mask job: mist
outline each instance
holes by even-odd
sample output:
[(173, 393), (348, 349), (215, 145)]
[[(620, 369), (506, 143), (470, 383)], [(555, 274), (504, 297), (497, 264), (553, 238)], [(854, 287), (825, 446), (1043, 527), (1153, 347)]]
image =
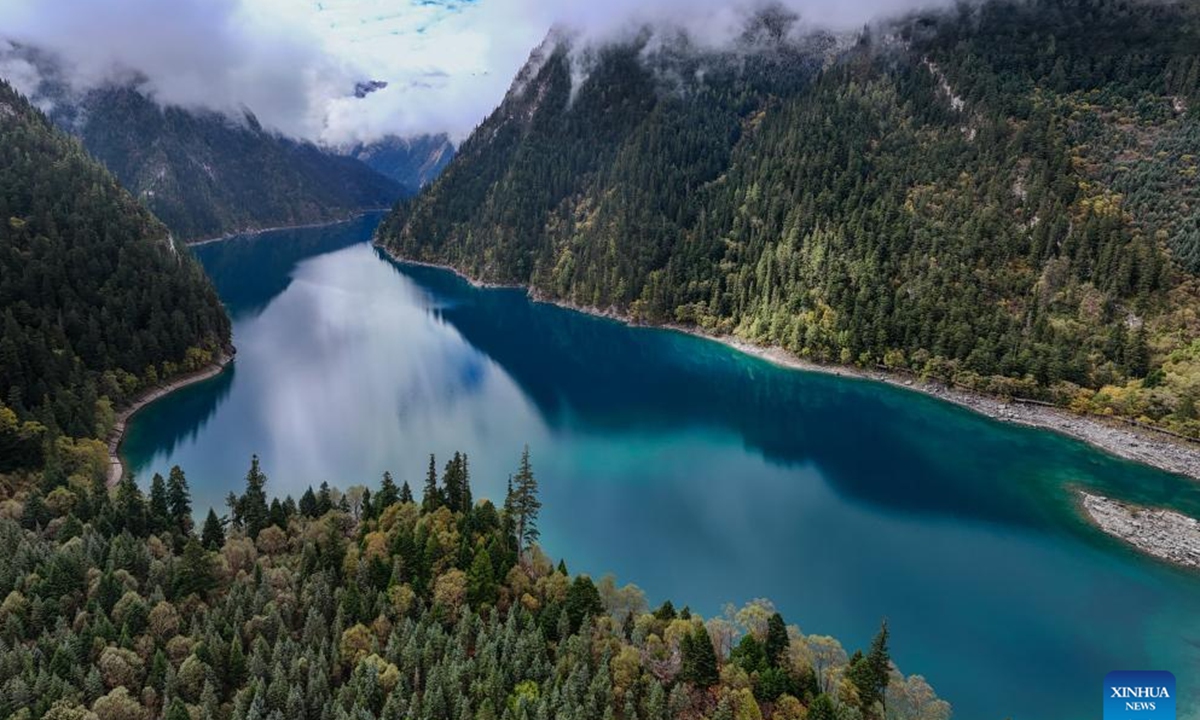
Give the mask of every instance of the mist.
[[(133, 84), (161, 104), (214, 110), (238, 117), (248, 108), (266, 127), (287, 135), (333, 145), (368, 142), (384, 136), (445, 132), (460, 140), (499, 103), (517, 71), (553, 25), (563, 26), (591, 41), (601, 42), (642, 26), (667, 24), (683, 30), (696, 42), (716, 47), (734, 39), (751, 13), (767, 3), (720, 0), (567, 0), (423, 0), (69, 0), (4, 0), (0, 5), (0, 39), (45, 51), (56, 58), (71, 89), (79, 93), (111, 83)], [(785, 0), (772, 3), (798, 15), (803, 29), (854, 30), (876, 19), (902, 14), (932, 4), (918, 0)], [(37, 68), (4, 52), (5, 42), (0, 43), (0, 74), (28, 95), (35, 95), (40, 79)], [(359, 99), (352, 94), (356, 81), (387, 80), (388, 86)]]

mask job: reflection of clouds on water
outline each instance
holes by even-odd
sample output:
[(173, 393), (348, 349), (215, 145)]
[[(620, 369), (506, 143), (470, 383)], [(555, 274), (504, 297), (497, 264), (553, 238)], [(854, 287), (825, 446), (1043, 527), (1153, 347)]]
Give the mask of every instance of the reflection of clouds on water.
[[(130, 435), (141, 440), (141, 476), (178, 461), (187, 471), (200, 513), (241, 486), (251, 452), (261, 454), (270, 492), (297, 495), (309, 484), (374, 484), (385, 468), (418, 491), (430, 452), (471, 454), (475, 495), (498, 500), (523, 444), (530, 443), (545, 505), (541, 526), (548, 551), (564, 555), (573, 570), (608, 572), (643, 586), (655, 601), (673, 597), (706, 614), (728, 601), (768, 596), (806, 630), (865, 644), (885, 614), (891, 619), (900, 665), (926, 675), (962, 716), (1076, 717), (1086, 689), (1113, 664), (1166, 664), (1200, 675), (1180, 639), (1157, 630), (1196, 616), (1200, 586), (1083, 533), (1062, 488), (1064, 481), (1149, 496), (1143, 503), (1200, 507), (1200, 486), (1105, 457), (1054, 435), (996, 424), (940, 402), (875, 384), (781, 370), (717, 345), (674, 333), (638, 330), (529, 302), (519, 290), (478, 291), (444, 271), (381, 262), (378, 251), (361, 242), (369, 227), (312, 237), (308, 230), (203, 248), (202, 257), (235, 314), (236, 370), (204, 405), (181, 393), (151, 406)], [(1025, 675), (1059, 679), (1015, 701), (1005, 689)]]
[(422, 301), (426, 293), (384, 271), (368, 247), (359, 245), (296, 266), (288, 291), (238, 328), (240, 362), (246, 370), (244, 380), (255, 400), (249, 409), (265, 466), (278, 477), (315, 482), (328, 478), (343, 484), (368, 481), (384, 469), (392, 469), (398, 454), (415, 456), (404, 464), (414, 468), (426, 452), (485, 446), (519, 448), (539, 424), (536, 413), (501, 367), (467, 343), (454, 328), (431, 313)]

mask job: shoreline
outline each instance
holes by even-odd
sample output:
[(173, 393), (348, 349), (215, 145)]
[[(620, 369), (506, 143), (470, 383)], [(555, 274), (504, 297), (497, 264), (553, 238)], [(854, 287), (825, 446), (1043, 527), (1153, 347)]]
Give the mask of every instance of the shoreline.
[(733, 336), (708, 333), (698, 328), (671, 323), (658, 325), (639, 323), (614, 308), (585, 307), (549, 297), (530, 286), (482, 282), (451, 266), (402, 258), (374, 239), (373, 244), (398, 263), (448, 270), (478, 289), (523, 289), (531, 300), (594, 316), (612, 319), (630, 326), (665, 329), (705, 339), (784, 368), (876, 382), (927, 395), (962, 407), (995, 420), (1051, 431), (1073, 438), (1111, 455), (1200, 481), (1200, 445), (1151, 428), (1128, 425), (1117, 419), (1079, 415), (1057, 406), (1010, 400), (950, 386), (897, 371), (820, 363), (802, 358), (780, 347), (758, 345)]
[(1144, 507), (1079, 490), (1079, 504), (1084, 515), (1100, 530), (1145, 554), (1166, 562), (1192, 570), (1200, 568), (1200, 521), (1169, 509)]
[(114, 486), (124, 475), (124, 465), (120, 455), (121, 446), (124, 440), (129, 420), (138, 412), (153, 402), (179, 389), (217, 376), (232, 362), (236, 351), (222, 351), (216, 359), (204, 367), (191, 373), (179, 376), (167, 383), (149, 389), (138, 396), (127, 406), (117, 413), (113, 428), (108, 440), (109, 467), (107, 477), (108, 487)]
[(361, 209), (341, 218), (317, 222), (291, 225), (281, 225), (268, 227), (244, 229), (217, 236), (195, 239), (181, 242), (188, 247), (195, 247), (245, 236), (256, 236), (276, 231), (308, 229), (337, 225), (350, 222), (370, 214), (388, 212), (390, 208), (383, 207)]

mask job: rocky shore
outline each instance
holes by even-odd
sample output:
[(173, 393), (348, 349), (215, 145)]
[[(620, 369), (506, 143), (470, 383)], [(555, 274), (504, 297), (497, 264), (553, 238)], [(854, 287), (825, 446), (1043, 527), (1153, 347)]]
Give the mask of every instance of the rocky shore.
[(200, 370), (177, 377), (170, 382), (152, 388), (141, 394), (130, 404), (118, 412), (113, 428), (108, 440), (109, 466), (108, 483), (111, 487), (120, 480), (124, 473), (124, 467), (120, 457), (120, 446), (124, 438), (127, 425), (130, 418), (147, 405), (178, 389), (213, 377), (223, 371), (233, 358), (233, 352), (224, 352), (214, 361)]
[(994, 419), (1053, 431), (1075, 438), (1116, 456), (1163, 470), (1200, 480), (1200, 444), (1190, 442), (1147, 428), (1132, 426), (1115, 419), (1079, 415), (1062, 408), (1040, 404), (1018, 402), (951, 387), (939, 382), (927, 381), (906, 374), (844, 366), (818, 364), (797, 357), (780, 348), (758, 346), (735, 338), (711, 336), (685, 328), (674, 328), (723, 343), (738, 350), (786, 367), (810, 371), (871, 380), (924, 393), (967, 408)]
[[(847, 366), (816, 363), (796, 356), (779, 347), (760, 346), (734, 337), (709, 334), (692, 327), (667, 324), (663, 327), (714, 341), (781, 366), (808, 371), (871, 380), (927, 394), (959, 405), (994, 419), (1053, 431), (1075, 438), (1116, 456), (1163, 470), (1200, 480), (1200, 445), (1151, 429), (1126, 424), (1116, 419), (1079, 415), (1062, 408), (1039, 404), (1018, 402), (952, 387), (940, 382), (926, 381), (908, 374)], [(613, 308), (584, 307), (548, 297), (535, 289), (525, 287), (532, 300), (631, 324), (638, 324)], [(482, 282), (451, 266), (404, 259), (376, 242), (391, 257), (401, 263), (438, 268), (451, 271), (477, 288), (522, 287)]]
[(1155, 557), (1190, 568), (1200, 568), (1200, 521), (1171, 510), (1138, 507), (1100, 496), (1081, 491), (1083, 508), (1087, 516), (1103, 531), (1128, 543), (1143, 552)]

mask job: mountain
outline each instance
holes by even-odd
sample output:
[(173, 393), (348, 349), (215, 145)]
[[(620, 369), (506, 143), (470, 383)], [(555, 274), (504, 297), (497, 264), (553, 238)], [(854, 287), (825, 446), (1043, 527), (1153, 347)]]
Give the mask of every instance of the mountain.
[(0, 340), (0, 473), (40, 467), (46, 460), (49, 486), (98, 470), (101, 482), (108, 467), (104, 443), (81, 440), (107, 436), (113, 423), (113, 408), (164, 378), (208, 365), (230, 342), (230, 324), (215, 291), (198, 262), (172, 239), (166, 228), (120, 186), (106, 170), (87, 155), (79, 143), (58, 130), (9, 85), (0, 80)]
[(585, 307), (614, 309), (640, 322), (684, 324), (778, 346), (812, 359), (916, 372), (978, 390), (1056, 402), (1083, 412), (1115, 414), (1193, 436), (1200, 434), (1195, 401), (1200, 388), (1200, 347), (1195, 309), (1200, 298), (1200, 205), (1195, 148), (1200, 137), (1200, 21), (1192, 4), (1112, 0), (998, 0), (916, 15), (844, 38), (804, 32), (785, 10), (763, 12), (720, 50), (692, 42), (682, 33), (650, 28), (633, 38), (597, 44), (557, 31), (534, 51), (501, 104), (464, 143), (438, 181), (398, 207), (379, 229), (378, 241), (398, 256), (447, 264), (485, 280), (529, 285), (540, 296)]
[(390, 206), (405, 190), (397, 183), (357, 161), (263, 129), (249, 112), (238, 122), (216, 112), (161, 106), (130, 87), (110, 87), (88, 92), (70, 117), (64, 109), (54, 113), (55, 119), (82, 139), (87, 150), (100, 160), (176, 234), (187, 240), (210, 237), (240, 230), (319, 222), (342, 218), (360, 210)]
[(346, 154), (364, 163), (379, 173), (397, 182), (414, 193), (436, 178), (451, 160), (456, 150), (446, 134), (427, 134), (408, 138), (391, 136), (366, 144), (357, 144), (347, 149)]
[(38, 85), (27, 91), (60, 127), (80, 138), (88, 150), (181, 239), (191, 241), (240, 231), (341, 219), (363, 209), (388, 207), (407, 191), (402, 186), (352, 158), (264, 129), (248, 110), (238, 117), (203, 109), (160, 105), (139, 89), (137, 78), (80, 92), (72, 91), (53, 58), (30, 47), (17, 47), (9, 51), (37, 70)]

